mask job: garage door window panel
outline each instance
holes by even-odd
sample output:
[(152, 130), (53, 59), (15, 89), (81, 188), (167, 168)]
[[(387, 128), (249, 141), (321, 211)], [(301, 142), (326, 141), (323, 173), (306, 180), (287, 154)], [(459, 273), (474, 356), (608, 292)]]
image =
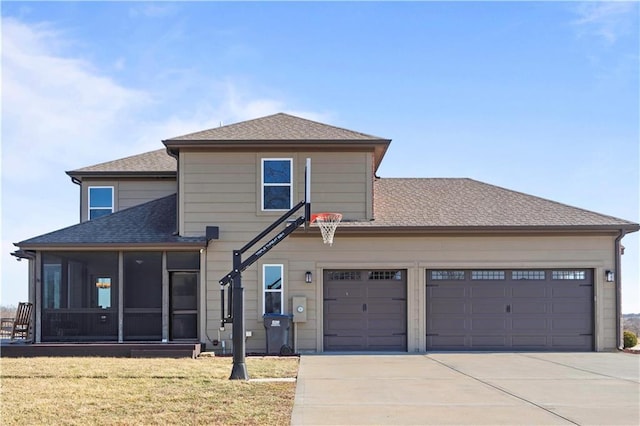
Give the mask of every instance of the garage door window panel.
[(545, 280), (546, 276), (545, 271), (525, 270), (518, 271), (512, 271), (511, 275), (513, 280)]
[(505, 280), (505, 271), (497, 270), (475, 270), (471, 272), (471, 280)]
[(431, 270), (431, 279), (437, 281), (465, 281), (465, 271), (453, 270)]
[(586, 280), (586, 270), (553, 270), (552, 273), (552, 280)]

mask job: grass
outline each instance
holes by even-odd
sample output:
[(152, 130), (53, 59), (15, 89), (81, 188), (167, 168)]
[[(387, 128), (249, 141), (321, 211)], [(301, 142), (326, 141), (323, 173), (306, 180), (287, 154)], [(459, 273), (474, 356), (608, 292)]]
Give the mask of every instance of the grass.
[[(179, 424), (250, 425), (289, 425), (295, 392), (295, 382), (251, 382), (228, 380), (233, 359), (224, 357), (203, 357), (198, 359), (65, 358), (34, 358), (0, 359), (1, 394), (1, 417), (3, 426), (28, 424), (103, 425), (156, 425)], [(297, 376), (298, 358), (247, 357), (247, 369), (251, 378), (289, 378)]]

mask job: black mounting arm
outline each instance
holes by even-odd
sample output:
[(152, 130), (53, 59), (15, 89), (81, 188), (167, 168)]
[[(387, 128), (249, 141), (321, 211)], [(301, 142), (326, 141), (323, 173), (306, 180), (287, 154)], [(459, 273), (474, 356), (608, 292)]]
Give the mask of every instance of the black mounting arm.
[(269, 241), (244, 261), (240, 261), (238, 265), (236, 265), (237, 260), (240, 256), (265, 237), (277, 227), (284, 222), (306, 204), (305, 201), (301, 201), (295, 206), (243, 247), (239, 250), (234, 250), (234, 260), (233, 270), (218, 282), (221, 286), (225, 286), (231, 283), (236, 276), (245, 270), (300, 226), (306, 222), (306, 208), (305, 215), (299, 217), (293, 222), (288, 224), (286, 228)]

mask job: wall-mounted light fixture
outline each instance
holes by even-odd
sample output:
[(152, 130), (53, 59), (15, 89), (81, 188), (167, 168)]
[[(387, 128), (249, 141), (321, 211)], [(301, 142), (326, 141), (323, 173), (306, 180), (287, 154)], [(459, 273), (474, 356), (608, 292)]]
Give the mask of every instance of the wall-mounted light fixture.
[(307, 271), (305, 274), (305, 283), (309, 283), (308, 284), (312, 283), (312, 273), (311, 271)]
[(614, 272), (610, 270), (606, 270), (605, 272), (605, 276), (606, 282), (614, 282)]

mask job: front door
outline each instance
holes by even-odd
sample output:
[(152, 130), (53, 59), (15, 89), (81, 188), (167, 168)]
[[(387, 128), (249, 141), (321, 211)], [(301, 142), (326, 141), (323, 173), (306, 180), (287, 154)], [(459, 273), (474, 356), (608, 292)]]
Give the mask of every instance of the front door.
[(198, 335), (198, 272), (172, 272), (170, 280), (170, 340), (193, 339), (197, 339)]

